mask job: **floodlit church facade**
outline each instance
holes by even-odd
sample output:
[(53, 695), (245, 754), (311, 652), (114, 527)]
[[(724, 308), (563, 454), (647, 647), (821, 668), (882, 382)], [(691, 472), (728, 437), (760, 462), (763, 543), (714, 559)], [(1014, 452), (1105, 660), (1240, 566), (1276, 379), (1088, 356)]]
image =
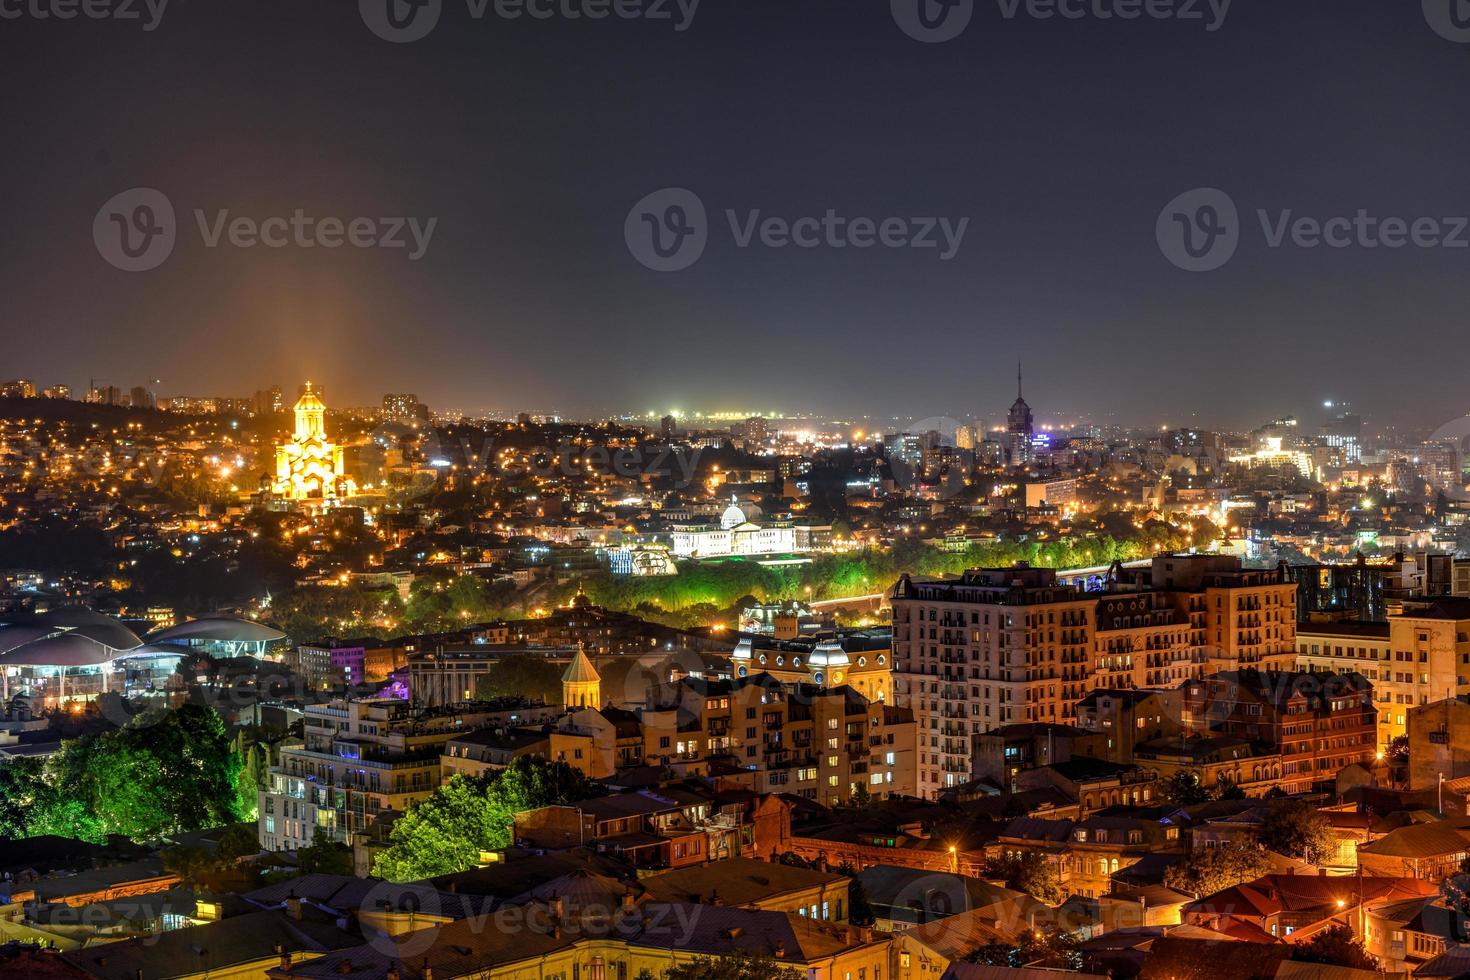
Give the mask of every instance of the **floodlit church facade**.
[(350, 484), (345, 475), (343, 448), (328, 440), (325, 422), (326, 406), (311, 383), (307, 381), (300, 398), (294, 406), (295, 427), (292, 439), (276, 449), (276, 474), (273, 489), (277, 495), (291, 500), (331, 502), (350, 493)]

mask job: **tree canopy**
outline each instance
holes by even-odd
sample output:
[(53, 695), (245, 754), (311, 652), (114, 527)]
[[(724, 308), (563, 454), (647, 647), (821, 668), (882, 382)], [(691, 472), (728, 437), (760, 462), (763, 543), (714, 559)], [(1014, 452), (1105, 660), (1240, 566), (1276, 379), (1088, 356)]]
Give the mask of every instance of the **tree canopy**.
[(1270, 873), (1272, 866), (1269, 856), (1259, 847), (1226, 846), (1200, 849), (1191, 852), (1182, 860), (1170, 866), (1164, 873), (1164, 885), (1201, 896), (1207, 896)]
[(1295, 961), (1326, 964), (1377, 972), (1379, 968), (1378, 960), (1369, 953), (1350, 926), (1339, 922), (1316, 934), (1306, 941), (1297, 944), (1292, 956)]
[(212, 708), (188, 704), (179, 709), (142, 714), (124, 727), (64, 742), (60, 751), (44, 761), (18, 760), (0, 764), (0, 833), (16, 838), (52, 834), (99, 842), (112, 833), (142, 841), (235, 823), (242, 819), (238, 781), (242, 763), (227, 737), (222, 720)]
[(1004, 881), (1005, 887), (1024, 892), (1039, 901), (1051, 905), (1060, 905), (1067, 897), (1055, 868), (1043, 855), (1033, 852), (1023, 852), (997, 858), (988, 862), (984, 870), (984, 877)]
[(354, 871), (352, 849), (345, 844), (331, 839), (323, 828), (319, 826), (314, 829), (312, 844), (297, 851), (298, 868), (303, 875), (314, 874), (352, 875)]
[(1309, 803), (1301, 801), (1284, 801), (1275, 805), (1261, 823), (1259, 830), (1259, 840), (1268, 849), (1318, 866), (1335, 852), (1337, 845), (1326, 817)]
[(498, 697), (517, 696), (559, 705), (562, 699), (561, 677), (564, 669), (542, 657), (523, 655), (514, 655), (495, 659), (487, 672), (477, 680), (476, 696), (487, 700)]
[(387, 847), (377, 856), (372, 873), (392, 881), (409, 881), (467, 870), (477, 865), (481, 852), (501, 849), (512, 843), (515, 814), (547, 805), (570, 803), (603, 795), (606, 791), (567, 763), (520, 757), (509, 768), (474, 779), (457, 773), (429, 796), (410, 805), (406, 813), (394, 824)]

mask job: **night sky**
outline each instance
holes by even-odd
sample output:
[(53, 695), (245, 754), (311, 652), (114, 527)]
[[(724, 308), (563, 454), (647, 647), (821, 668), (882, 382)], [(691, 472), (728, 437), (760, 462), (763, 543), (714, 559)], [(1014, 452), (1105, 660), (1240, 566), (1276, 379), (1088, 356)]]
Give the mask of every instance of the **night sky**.
[[(1316, 422), (1323, 398), (1348, 399), (1374, 422), (1430, 426), (1470, 410), (1460, 368), (1469, 353), (1470, 248), (1269, 247), (1255, 212), (1412, 218), (1470, 216), (1470, 47), (1432, 31), (1418, 0), (1236, 0), (1217, 31), (1200, 21), (1006, 18), (1002, 0), (977, 0), (969, 29), (948, 43), (922, 44), (901, 32), (886, 0), (704, 0), (686, 31), (670, 20), (472, 19), (464, 0), (446, 0), (436, 29), (419, 42), (393, 45), (370, 32), (354, 0), (172, 0), (153, 32), (137, 21), (2, 19), (6, 216), (0, 297), (5, 343), (1, 374), (84, 388), (89, 377), (128, 387), (157, 377), (159, 395), (246, 395), (263, 386), (319, 380), (333, 405), (375, 403), (385, 391), (415, 391), (436, 409), (557, 411), (577, 415), (681, 409), (999, 417), (1014, 395), (1015, 362), (1026, 361), (1027, 397), (1041, 419), (1247, 428), (1284, 412)], [(262, 219), (302, 209), (309, 217), (439, 219), (422, 259), (404, 249), (205, 246), (193, 210)], [(726, 214), (969, 219), (960, 250), (946, 262), (938, 249), (737, 246)], [(1240, 209), (1240, 248), (1224, 268), (1196, 274), (1174, 267), (1155, 241), (1156, 222), (1168, 201), (1197, 186), (1224, 189)], [(177, 244), (158, 269), (130, 274), (107, 264), (94, 244), (93, 219), (112, 196), (135, 186), (162, 190), (177, 211)], [(623, 228), (636, 201), (667, 186), (693, 190), (708, 209), (708, 249), (690, 269), (655, 273), (633, 258)]]

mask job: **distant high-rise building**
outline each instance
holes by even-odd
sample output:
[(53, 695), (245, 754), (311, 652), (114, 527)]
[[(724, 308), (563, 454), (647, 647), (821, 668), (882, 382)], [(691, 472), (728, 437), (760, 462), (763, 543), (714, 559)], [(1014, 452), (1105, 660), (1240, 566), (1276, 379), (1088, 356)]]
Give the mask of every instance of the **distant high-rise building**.
[(42, 393), (43, 397), (50, 399), (57, 399), (62, 400), (69, 399), (71, 395), (71, 390), (69, 386), (64, 384), (57, 384), (45, 388)]
[(130, 390), (129, 399), (129, 406), (136, 408), (144, 408), (151, 409), (156, 407), (156, 400), (154, 394), (146, 388), (141, 386), (135, 386)]
[(751, 416), (744, 421), (744, 436), (748, 446), (762, 446), (766, 443), (768, 436), (768, 429), (767, 420), (761, 416)]
[(1297, 418), (1290, 416), (1286, 416), (1271, 421), (1254, 431), (1252, 435), (1257, 449), (1275, 448), (1295, 449), (1300, 445), (1301, 439)]
[(1338, 411), (1321, 426), (1321, 435), (1328, 446), (1341, 449), (1347, 462), (1356, 463), (1361, 461), (1362, 451), (1361, 443), (1362, 421), (1360, 416), (1350, 411), (1350, 406), (1346, 403), (1327, 402), (1324, 407)]
[(670, 415), (665, 415), (660, 422), (660, 432), (663, 438), (667, 439), (671, 439), (675, 436), (677, 424), (674, 416)]
[(428, 407), (420, 402), (416, 394), (406, 393), (390, 394), (383, 396), (381, 416), (383, 420), (408, 424), (428, 420)]
[(1034, 420), (1032, 412), (1022, 395), (1022, 371), (1018, 363), (1018, 396), (1008, 412), (1006, 445), (1008, 465), (1023, 466), (1032, 459), (1032, 438), (1034, 431)]
[(284, 395), (279, 385), (266, 389), (259, 390), (255, 393), (253, 411), (256, 416), (270, 416), (284, 411)]
[(123, 405), (123, 395), (120, 388), (110, 385), (100, 386), (94, 385), (89, 391), (85, 399), (87, 403), (114, 406)]
[(980, 442), (976, 425), (962, 424), (956, 427), (955, 436), (955, 447), (962, 450), (975, 450)]
[(919, 434), (903, 432), (887, 436), (885, 440), (887, 456), (892, 460), (900, 461), (910, 468), (917, 468), (922, 464), (923, 456), (923, 437)]
[(33, 381), (26, 379), (17, 379), (0, 384), (0, 397), (11, 398), (35, 398), (37, 393), (36, 387)]

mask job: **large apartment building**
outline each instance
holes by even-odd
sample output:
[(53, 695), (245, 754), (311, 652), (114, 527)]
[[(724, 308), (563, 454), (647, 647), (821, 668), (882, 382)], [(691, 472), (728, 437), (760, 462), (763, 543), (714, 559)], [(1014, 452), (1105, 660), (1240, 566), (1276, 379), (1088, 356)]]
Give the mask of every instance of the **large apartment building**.
[(402, 813), (410, 802), (429, 796), (441, 783), (441, 755), (447, 742), (473, 729), (528, 724), (549, 720), (560, 710), (538, 705), (486, 702), (432, 709), (415, 709), (406, 701), (394, 699), (360, 699), (310, 705), (305, 708), (303, 738), (283, 743), (278, 764), (270, 769), (266, 787), (259, 792), (259, 839), (266, 850), (295, 850), (310, 844), (318, 828), (335, 840), (352, 843), (355, 835), (365, 834), (382, 813)]
[(742, 785), (758, 793), (789, 793), (828, 805), (845, 802), (863, 790), (874, 798), (915, 794), (915, 731), (912, 711), (869, 699), (850, 686), (823, 687), (814, 684), (784, 681), (768, 673), (729, 680), (680, 679), (667, 704), (632, 712), (613, 707), (569, 713), (550, 735), (551, 758), (568, 762), (595, 777), (610, 775), (619, 769), (643, 765), (674, 767), (716, 775), (727, 785)]
[(972, 779), (973, 736), (1004, 725), (1023, 722), (1073, 723), (1075, 704), (1093, 690), (1168, 687), (1217, 671), (1248, 667), (1289, 668), (1295, 664), (1296, 589), (1281, 570), (1245, 570), (1234, 557), (1208, 555), (1174, 555), (1157, 557), (1149, 568), (1127, 570), (1115, 565), (1101, 591), (1090, 592), (1059, 582), (1055, 571), (1022, 565), (1007, 569), (977, 569), (953, 581), (915, 582), (905, 575), (894, 589), (894, 687), (897, 704), (913, 708), (918, 728), (918, 794), (927, 798)]
[(1374, 762), (1376, 717), (1372, 684), (1359, 673), (1329, 674), (1308, 672), (1244, 669), (1214, 674), (1184, 686), (1183, 722), (1186, 732), (1198, 736), (1229, 736), (1264, 746), (1280, 756), (1279, 786), (1288, 793), (1306, 792), (1334, 779), (1343, 768), (1356, 764), (1370, 769)]
[(1406, 600), (1390, 609), (1386, 623), (1354, 621), (1301, 623), (1297, 631), (1298, 664), (1303, 670), (1360, 673), (1374, 684), (1377, 713), (1377, 744), (1381, 751), (1396, 737), (1407, 734), (1409, 711), (1415, 707), (1470, 693), (1470, 598), (1442, 597)]

